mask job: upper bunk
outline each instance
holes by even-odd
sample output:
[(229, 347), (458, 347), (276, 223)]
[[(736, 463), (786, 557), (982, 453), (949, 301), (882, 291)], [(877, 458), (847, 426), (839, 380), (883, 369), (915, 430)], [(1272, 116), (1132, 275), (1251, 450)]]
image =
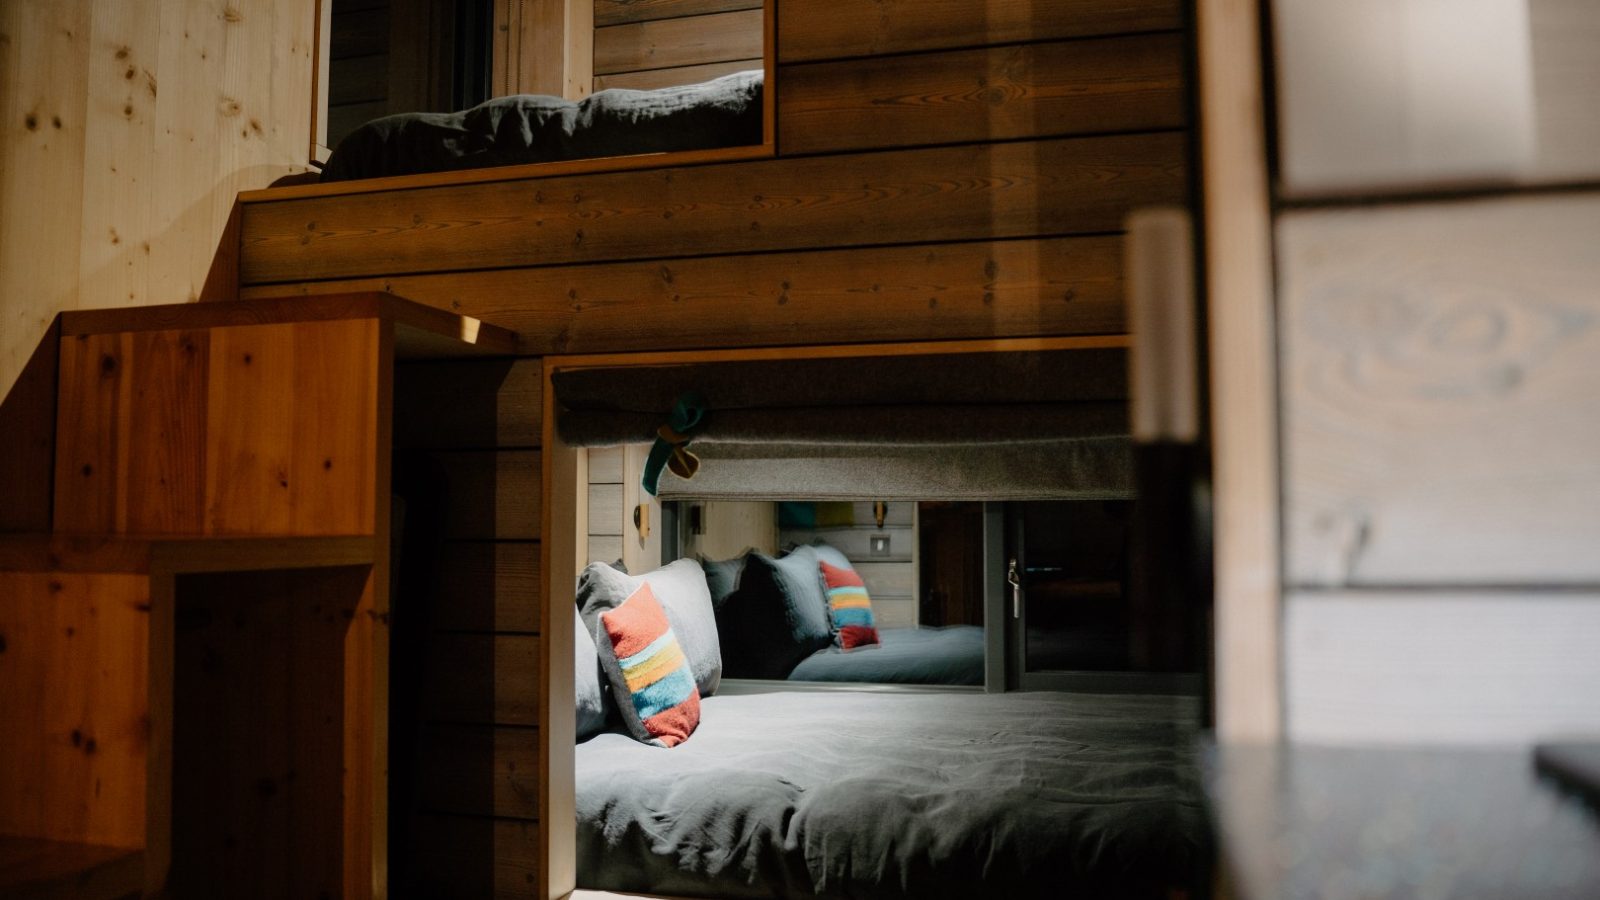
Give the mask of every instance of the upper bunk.
[[(767, 142), (742, 147), (490, 168), (268, 189), (240, 194), (239, 278), (242, 297), (380, 289), (512, 327), (527, 354), (616, 352), (673, 346), (683, 348), (1122, 333), (1125, 329), (1120, 271), (1123, 218), (1133, 208), (1189, 201), (1185, 18), (1177, 0), (1086, 0), (803, 3), (768, 1)], [(720, 0), (673, 0), (679, 11)]]

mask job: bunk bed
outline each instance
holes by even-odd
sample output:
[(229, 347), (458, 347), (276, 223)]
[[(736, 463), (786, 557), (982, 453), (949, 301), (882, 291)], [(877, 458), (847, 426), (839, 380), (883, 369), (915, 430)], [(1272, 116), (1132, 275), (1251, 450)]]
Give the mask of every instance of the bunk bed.
[[(389, 863), (422, 896), (558, 897), (575, 884), (578, 849), (592, 847), (572, 831), (576, 750), (567, 696), (574, 672), (563, 641), (570, 609), (555, 601), (575, 577), (573, 455), (555, 431), (549, 371), (579, 353), (603, 356), (827, 347), (878, 357), (967, 343), (979, 353), (1046, 342), (1079, 350), (1126, 346), (1119, 231), (1129, 209), (1189, 199), (1184, 15), (1177, 0), (1041, 0), (1025, 3), (960, 0), (853, 0), (843, 3), (769, 3), (761, 145), (300, 185), (241, 194), (237, 230), (239, 292), (244, 298), (386, 289), (426, 304), (500, 323), (518, 334), (516, 360), (412, 365), (396, 374), (395, 445), (439, 460), (454, 492), (423, 642), (431, 670), (452, 673), (410, 712), (425, 724), (415, 802), (395, 813), (413, 824)], [(760, 698), (709, 696), (700, 736), (656, 755), (694, 757), (693, 740), (712, 737)], [(1173, 827), (1190, 820), (1179, 790), (1161, 802)], [(1152, 760), (1148, 775), (1187, 780)], [(1187, 733), (1172, 714), (1163, 733)], [(659, 4), (598, 3), (614, 10)]]

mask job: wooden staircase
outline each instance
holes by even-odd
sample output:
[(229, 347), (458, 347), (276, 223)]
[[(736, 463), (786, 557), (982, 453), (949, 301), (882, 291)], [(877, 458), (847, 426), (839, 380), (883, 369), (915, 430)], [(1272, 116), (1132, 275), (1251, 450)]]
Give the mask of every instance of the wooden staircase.
[(502, 329), (377, 292), (63, 313), (0, 410), (0, 897), (230, 896), (247, 884), (251, 895), (350, 898), (385, 895), (391, 411), (395, 359), (515, 353), (515, 338)]

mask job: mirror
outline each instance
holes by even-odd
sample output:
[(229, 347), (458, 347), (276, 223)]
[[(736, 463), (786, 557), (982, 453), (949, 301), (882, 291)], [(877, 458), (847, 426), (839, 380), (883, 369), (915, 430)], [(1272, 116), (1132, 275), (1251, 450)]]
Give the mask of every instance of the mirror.
[(770, 146), (768, 34), (771, 4), (756, 0), (655, 4), (616, 0), (320, 0), (313, 153), (325, 182), (662, 153)]

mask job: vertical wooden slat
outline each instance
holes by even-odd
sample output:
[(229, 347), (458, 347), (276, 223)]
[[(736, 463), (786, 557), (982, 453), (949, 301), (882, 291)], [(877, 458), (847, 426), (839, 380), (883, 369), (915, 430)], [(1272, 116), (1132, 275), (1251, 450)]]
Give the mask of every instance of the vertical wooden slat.
[[(540, 747), (543, 760), (539, 780), (539, 817), (542, 835), (539, 897), (554, 900), (565, 896), (575, 887), (576, 819), (573, 773), (576, 728), (574, 706), (564, 700), (574, 695), (574, 648), (571, 639), (575, 607), (561, 586), (574, 585), (578, 570), (576, 545), (579, 525), (580, 455), (562, 442), (555, 428), (555, 416), (547, 411), (543, 424), (542, 517), (541, 569), (545, 576), (542, 585), (540, 619), (543, 696), (552, 699), (540, 706)], [(544, 410), (557, 409), (548, 367), (544, 377)]]
[(1276, 379), (1271, 257), (1258, 4), (1252, 0), (1200, 0), (1197, 9), (1201, 152), (1210, 360), (1215, 532), (1215, 676), (1216, 730), (1222, 740), (1273, 740), (1281, 734), (1279, 635), (1280, 595), (1275, 385)]
[(129, 382), (126, 439), (126, 464), (119, 487), (125, 494), (122, 532), (144, 534), (198, 534), (204, 531), (204, 436), (207, 421), (206, 378), (209, 341), (204, 331), (143, 331), (125, 335), (130, 349), (125, 377)]
[(127, 334), (71, 336), (61, 344), (55, 476), (54, 529), (59, 532), (110, 533), (118, 530), (117, 512), (123, 489), (122, 473), (116, 461), (125, 435), (124, 379), (129, 360)]

